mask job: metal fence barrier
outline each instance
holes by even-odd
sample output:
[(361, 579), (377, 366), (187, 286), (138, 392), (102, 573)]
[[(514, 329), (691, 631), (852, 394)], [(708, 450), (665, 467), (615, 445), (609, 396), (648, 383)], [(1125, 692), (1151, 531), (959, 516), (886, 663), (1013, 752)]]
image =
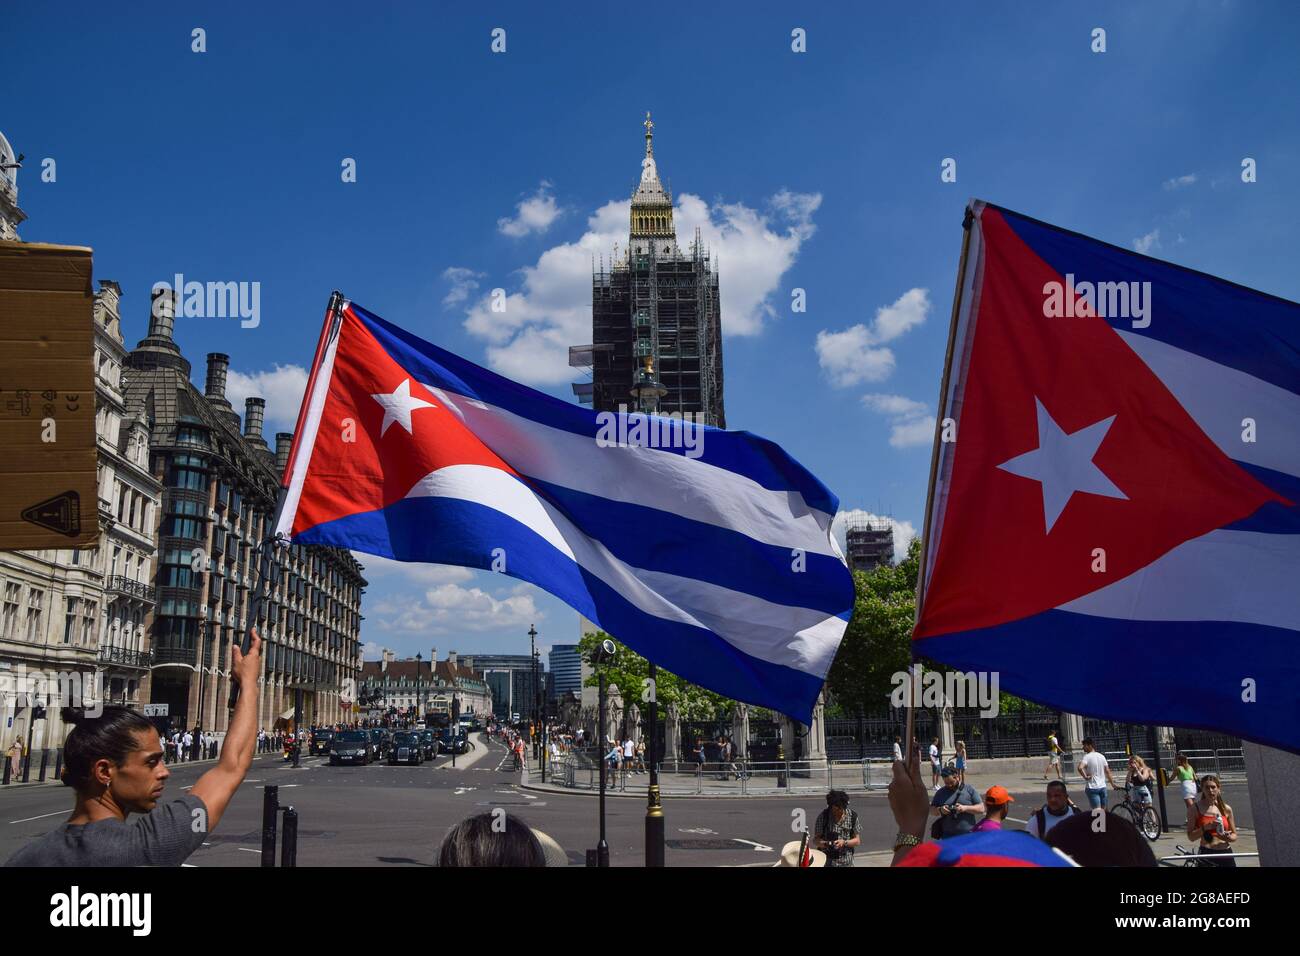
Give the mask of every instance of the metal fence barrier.
[[(753, 761), (739, 760), (726, 764), (716, 762), (668, 761), (659, 764), (659, 787), (664, 795), (724, 794), (734, 796), (764, 793), (801, 792), (824, 792), (830, 789), (862, 791), (886, 788), (892, 778), (892, 760), (885, 758), (868, 758), (864, 760), (805, 760)], [(589, 753), (570, 751), (551, 764), (552, 781), (559, 785), (580, 790), (599, 790), (601, 769), (599, 758)], [(640, 779), (648, 780), (648, 772), (604, 768), (607, 791), (617, 793), (635, 789)]]

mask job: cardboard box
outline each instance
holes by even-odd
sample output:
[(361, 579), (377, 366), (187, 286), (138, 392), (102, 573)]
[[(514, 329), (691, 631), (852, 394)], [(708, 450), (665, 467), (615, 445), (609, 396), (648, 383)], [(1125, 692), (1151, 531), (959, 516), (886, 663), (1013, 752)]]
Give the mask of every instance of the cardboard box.
[(99, 536), (98, 513), (92, 254), (90, 248), (0, 241), (0, 550), (93, 547)]

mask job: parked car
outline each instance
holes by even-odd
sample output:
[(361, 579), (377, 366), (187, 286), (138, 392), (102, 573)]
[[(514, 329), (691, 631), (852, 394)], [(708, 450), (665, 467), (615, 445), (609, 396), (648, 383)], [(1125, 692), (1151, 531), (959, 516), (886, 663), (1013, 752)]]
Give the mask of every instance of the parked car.
[(309, 752), (311, 755), (326, 754), (330, 753), (330, 744), (335, 732), (329, 729), (322, 728), (312, 731), (310, 738), (310, 745)]
[(388, 757), (389, 764), (404, 763), (419, 765), (424, 761), (422, 743), (419, 734), (407, 731), (394, 733), (392, 740), (392, 744)]
[(367, 731), (342, 731), (335, 735), (330, 744), (329, 764), (333, 766), (345, 763), (359, 763), (367, 766), (371, 761), (373, 741)]

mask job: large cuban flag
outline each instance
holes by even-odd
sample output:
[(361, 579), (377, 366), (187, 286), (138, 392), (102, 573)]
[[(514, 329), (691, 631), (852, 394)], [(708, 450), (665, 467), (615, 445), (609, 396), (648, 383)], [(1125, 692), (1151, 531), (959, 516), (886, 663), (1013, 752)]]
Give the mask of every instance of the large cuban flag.
[(1218, 730), (1279, 747), (1300, 751), (1300, 337), (1300, 305), (976, 202), (972, 203), (969, 242), (941, 418), (952, 418), (949, 441), (939, 441), (914, 652), (966, 670), (999, 671), (1002, 689), (1069, 711), (1111, 719)]
[(495, 570), (542, 587), (649, 659), (686, 679), (735, 699), (772, 708), (807, 723), (853, 608), (854, 584), (830, 530), (838, 499), (776, 444), (753, 435), (677, 423), (653, 441), (643, 419), (613, 429), (594, 412), (524, 387), (421, 340), (352, 303), (345, 303), (319, 347), (291, 455), (278, 531), (297, 543), (340, 546), (405, 561), (430, 562)]

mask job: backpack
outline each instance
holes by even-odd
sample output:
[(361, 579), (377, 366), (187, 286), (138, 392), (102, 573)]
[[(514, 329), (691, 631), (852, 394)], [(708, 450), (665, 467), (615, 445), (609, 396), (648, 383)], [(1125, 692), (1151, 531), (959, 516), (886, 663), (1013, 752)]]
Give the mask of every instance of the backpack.
[[(1033, 813), (1038, 825), (1038, 838), (1044, 841), (1047, 832), (1046, 827), (1046, 822), (1045, 805), (1040, 807)], [(1069, 802), (1066, 816), (1074, 816), (1083, 812), (1073, 802)]]

